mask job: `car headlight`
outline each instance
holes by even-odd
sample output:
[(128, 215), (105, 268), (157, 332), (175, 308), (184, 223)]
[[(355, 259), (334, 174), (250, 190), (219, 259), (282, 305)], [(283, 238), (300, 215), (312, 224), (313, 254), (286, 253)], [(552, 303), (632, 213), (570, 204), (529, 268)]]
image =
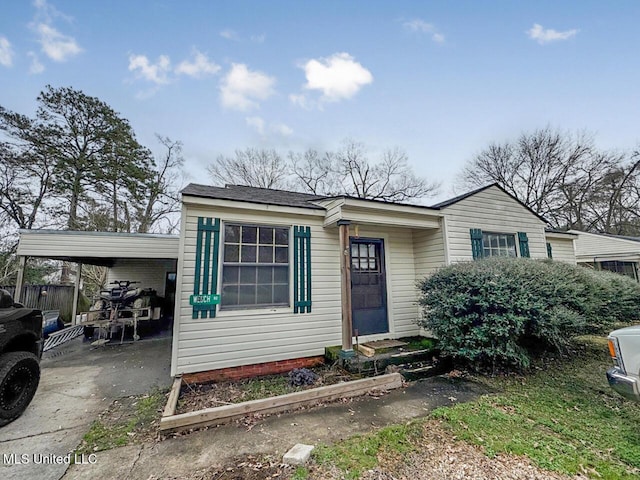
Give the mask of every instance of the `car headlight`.
[(608, 337), (608, 342), (609, 352), (615, 366), (618, 367), (626, 376), (626, 370), (624, 366), (619, 345), (618, 339), (615, 337)]

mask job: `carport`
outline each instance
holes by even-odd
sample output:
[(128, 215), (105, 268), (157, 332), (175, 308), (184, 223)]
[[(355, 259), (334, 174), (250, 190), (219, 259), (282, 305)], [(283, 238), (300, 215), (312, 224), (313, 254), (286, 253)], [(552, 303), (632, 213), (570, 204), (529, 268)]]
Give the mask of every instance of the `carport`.
[[(175, 235), (47, 230), (21, 230), (17, 251), (19, 259), (19, 268), (16, 286), (15, 300), (20, 301), (24, 279), (24, 272), (29, 258), (34, 257), (70, 262), (77, 265), (75, 280), (72, 320), (75, 325), (76, 319), (82, 264), (105, 266), (109, 268), (107, 283), (116, 280), (138, 280), (141, 286), (155, 289), (161, 297), (165, 297), (170, 304), (174, 304), (176, 270), (179, 246), (179, 236)], [(172, 314), (173, 308), (168, 313)]]

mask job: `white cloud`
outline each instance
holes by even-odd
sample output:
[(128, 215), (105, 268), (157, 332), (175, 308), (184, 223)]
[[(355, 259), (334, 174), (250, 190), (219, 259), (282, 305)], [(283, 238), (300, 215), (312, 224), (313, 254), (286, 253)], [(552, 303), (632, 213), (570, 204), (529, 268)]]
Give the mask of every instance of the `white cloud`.
[(200, 78), (206, 75), (214, 75), (219, 71), (221, 67), (215, 63), (210, 61), (206, 55), (196, 50), (193, 52), (193, 60), (191, 61), (185, 60), (176, 67), (175, 71), (178, 75), (182, 74), (196, 78)]
[(33, 52), (31, 51), (26, 54), (31, 58), (31, 63), (29, 69), (29, 73), (32, 74), (38, 74), (42, 73), (45, 69), (44, 65), (39, 61), (39, 57)]
[(47, 57), (56, 62), (63, 62), (83, 51), (76, 40), (71, 36), (61, 33), (53, 24), (55, 19), (59, 18), (70, 23), (74, 19), (62, 13), (44, 0), (35, 0), (33, 4), (36, 9), (34, 19), (28, 26), (36, 35), (43, 51)]
[(13, 63), (13, 57), (14, 53), (10, 42), (6, 37), (0, 36), (0, 65), (7, 67), (11, 67)]
[(293, 133), (293, 129), (283, 123), (275, 123), (269, 124), (262, 118), (258, 116), (254, 116), (250, 117), (246, 117), (245, 120), (247, 125), (253, 128), (256, 132), (262, 136), (264, 136), (267, 131), (283, 136), (289, 136)]
[(288, 126), (287, 125), (282, 123), (277, 123), (279, 124), (273, 124), (271, 127), (272, 131), (279, 134), (283, 136), (289, 136), (293, 133), (293, 129)]
[(307, 82), (303, 87), (309, 90), (318, 90), (322, 92), (322, 99), (328, 101), (337, 101), (353, 97), (365, 85), (372, 83), (373, 77), (370, 71), (354, 60), (352, 56), (347, 53), (336, 53), (330, 57), (310, 60), (301, 67), (305, 72)]
[(52, 5), (48, 4), (47, 0), (36, 0), (32, 3), (36, 9), (36, 20), (48, 24), (52, 23), (54, 18), (60, 18), (69, 23), (73, 21), (73, 17), (67, 15), (63, 13), (58, 10)]
[(444, 35), (443, 35), (439, 33), (434, 33), (432, 36), (433, 41), (437, 43), (444, 43), (445, 39)]
[(432, 24), (428, 23), (421, 19), (414, 19), (409, 21), (403, 22), (402, 26), (407, 30), (412, 32), (428, 34), (431, 35), (432, 40), (437, 43), (443, 43), (445, 40), (445, 36), (437, 31), (437, 30)]
[(129, 71), (135, 72), (137, 76), (153, 83), (157, 85), (161, 85), (169, 83), (168, 72), (169, 74), (171, 68), (169, 56), (164, 55), (160, 55), (157, 62), (155, 64), (151, 63), (145, 55), (132, 55), (129, 56)]
[(265, 121), (260, 117), (255, 116), (253, 117), (248, 117), (245, 119), (247, 124), (248, 125), (254, 128), (260, 135), (264, 135), (265, 129)]
[(254, 108), (258, 106), (256, 100), (265, 100), (274, 93), (273, 87), (276, 79), (261, 72), (249, 70), (247, 66), (243, 64), (232, 64), (232, 67), (221, 83), (220, 89), (221, 93), (221, 100), (224, 107), (245, 111)]
[(74, 38), (63, 34), (50, 25), (45, 23), (38, 23), (34, 28), (39, 37), (39, 41), (43, 52), (51, 59), (58, 62), (63, 62), (72, 57), (82, 52), (82, 48), (78, 44)]
[(289, 97), (290, 102), (295, 105), (305, 109), (311, 109), (312, 105), (308, 98), (303, 94), (290, 94)]
[(258, 35), (253, 35), (250, 37), (251, 41), (255, 42), (256, 43), (260, 43), (260, 44), (264, 43), (266, 39), (266, 35), (265, 34), (262, 34)]
[(224, 38), (228, 40), (238, 41), (239, 39), (238, 33), (231, 29), (226, 29), (219, 32), (219, 35)]
[(537, 41), (541, 45), (556, 41), (566, 40), (575, 36), (580, 31), (577, 29), (573, 29), (561, 32), (551, 29), (545, 29), (541, 24), (534, 24), (532, 28), (526, 32), (530, 39)]

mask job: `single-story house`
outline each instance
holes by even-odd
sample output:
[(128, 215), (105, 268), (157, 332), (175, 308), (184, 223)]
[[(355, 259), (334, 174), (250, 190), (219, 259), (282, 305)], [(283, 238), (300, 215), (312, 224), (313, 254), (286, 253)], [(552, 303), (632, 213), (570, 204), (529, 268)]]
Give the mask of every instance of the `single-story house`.
[[(156, 262), (158, 278), (174, 272), (176, 284), (172, 358), (172, 373), (213, 378), (232, 371), (263, 373), (312, 364), (323, 355), (326, 346), (341, 345), (343, 356), (352, 355), (352, 343), (419, 335), (416, 282), (450, 263), (492, 256), (516, 256), (553, 259), (575, 264), (574, 234), (549, 230), (547, 222), (495, 183), (430, 207), (341, 196), (330, 197), (242, 186), (216, 187), (192, 184), (183, 189), (180, 236), (153, 241), (154, 236), (142, 236), (135, 254), (125, 245), (137, 243), (136, 235), (60, 232), (57, 240), (52, 232), (22, 231), (17, 254), (94, 262), (102, 250), (112, 269), (111, 277), (127, 277), (145, 281), (145, 268)], [(85, 234), (89, 240), (69, 248), (63, 248), (69, 237), (80, 238)], [(148, 258), (161, 244), (168, 248), (155, 259)], [(102, 247), (117, 241), (119, 248)], [(178, 244), (169, 248), (169, 240)]]
[(640, 280), (639, 274), (640, 250), (640, 237), (621, 236), (617, 235), (584, 232), (570, 229), (569, 233), (577, 234), (575, 242), (575, 253), (578, 264), (598, 270), (607, 270), (626, 275), (638, 281)]
[[(446, 264), (494, 255), (549, 258), (575, 263), (573, 252), (574, 235), (545, 231), (546, 221), (495, 184), (429, 207), (376, 201), (340, 196), (328, 197), (240, 186), (214, 187), (191, 184), (183, 190), (181, 230), (178, 262), (177, 293), (172, 360), (173, 375), (304, 359), (322, 355), (326, 346), (340, 344), (346, 356), (351, 350), (354, 336), (359, 342), (419, 334), (416, 282)], [(218, 305), (190, 305), (190, 297), (219, 294)]]

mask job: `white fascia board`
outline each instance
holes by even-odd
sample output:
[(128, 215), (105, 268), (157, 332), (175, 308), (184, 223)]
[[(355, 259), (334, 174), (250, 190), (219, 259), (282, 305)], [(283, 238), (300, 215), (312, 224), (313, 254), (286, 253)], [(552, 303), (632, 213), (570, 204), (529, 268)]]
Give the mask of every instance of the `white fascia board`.
[(550, 238), (564, 240), (573, 240), (578, 238), (578, 235), (574, 233), (570, 233), (548, 232), (545, 231), (545, 236), (546, 238)]
[(354, 223), (376, 225), (424, 229), (440, 228), (441, 224), (441, 219), (444, 215), (438, 212), (431, 213), (419, 208), (402, 206), (403, 205), (364, 205), (361, 203), (354, 204), (350, 203), (348, 199), (344, 204), (338, 205), (327, 211), (324, 224), (325, 227), (333, 225), (340, 220), (348, 220)]
[(325, 216), (326, 211), (318, 209), (301, 208), (259, 203), (253, 203), (249, 201), (237, 201), (229, 200), (198, 197), (183, 195), (182, 202), (185, 206), (215, 207), (229, 209), (242, 210), (256, 212), (271, 212), (292, 215), (314, 216), (321, 217)]

